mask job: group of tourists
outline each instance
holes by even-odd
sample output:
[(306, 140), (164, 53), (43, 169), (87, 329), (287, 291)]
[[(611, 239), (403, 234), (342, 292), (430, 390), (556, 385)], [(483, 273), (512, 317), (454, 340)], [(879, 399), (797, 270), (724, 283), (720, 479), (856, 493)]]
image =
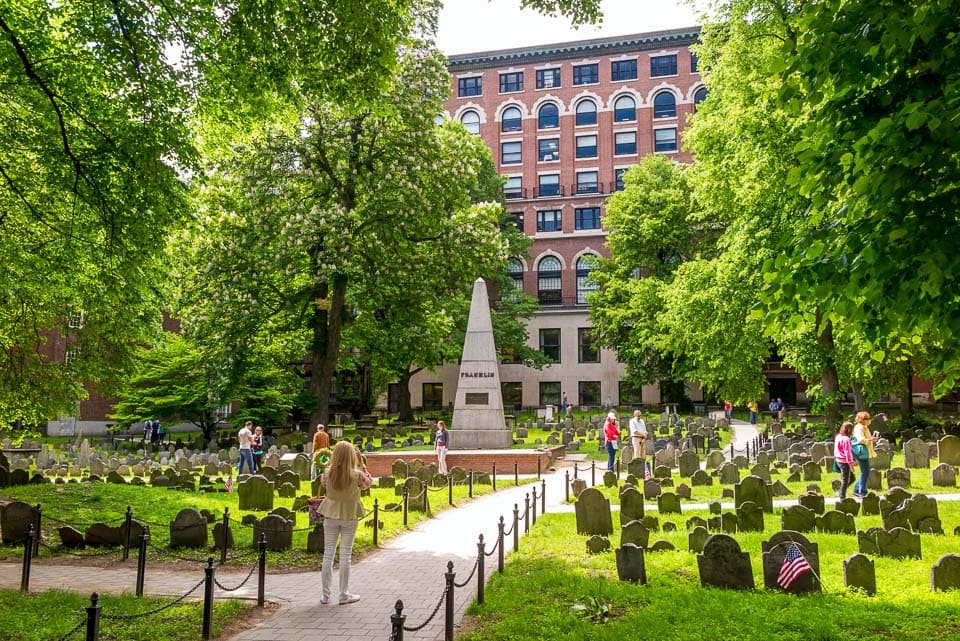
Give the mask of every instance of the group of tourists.
[(871, 459), (875, 457), (874, 444), (878, 440), (878, 435), (870, 431), (871, 415), (865, 411), (859, 411), (855, 417), (855, 424), (848, 421), (842, 423), (835, 438), (834, 457), (834, 469), (841, 474), (841, 485), (838, 496), (841, 500), (845, 498), (847, 490), (854, 478), (853, 468), (855, 464), (859, 469), (859, 476), (853, 486), (852, 493), (854, 497), (861, 498), (866, 496), (868, 489), (868, 483), (871, 467)]
[(252, 421), (246, 421), (243, 427), (238, 433), (238, 446), (239, 452), (238, 471), (238, 475), (244, 473), (245, 465), (249, 474), (254, 474), (260, 470), (264, 443), (263, 431), (261, 426), (254, 427)]
[[(602, 430), (605, 448), (608, 454), (607, 471), (614, 471), (614, 466), (621, 436), (621, 429), (616, 411), (609, 411)], [(629, 435), (635, 456), (643, 457), (645, 452), (645, 445), (648, 434), (645, 422), (642, 418), (642, 410), (636, 409), (629, 423)]]

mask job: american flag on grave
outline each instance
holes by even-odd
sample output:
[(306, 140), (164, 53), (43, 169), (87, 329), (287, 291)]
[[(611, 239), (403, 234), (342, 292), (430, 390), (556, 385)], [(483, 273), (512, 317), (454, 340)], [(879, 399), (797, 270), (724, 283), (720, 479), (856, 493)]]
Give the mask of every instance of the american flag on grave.
[(789, 546), (779, 573), (776, 583), (786, 590), (790, 588), (799, 577), (808, 572), (812, 572), (812, 568), (805, 559), (796, 543), (791, 542)]

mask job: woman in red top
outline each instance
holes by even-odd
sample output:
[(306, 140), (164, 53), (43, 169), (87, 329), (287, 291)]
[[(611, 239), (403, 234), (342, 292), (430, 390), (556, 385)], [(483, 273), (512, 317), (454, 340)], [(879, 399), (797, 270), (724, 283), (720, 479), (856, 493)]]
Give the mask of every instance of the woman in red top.
[(839, 493), (839, 497), (842, 501), (846, 496), (846, 490), (853, 481), (853, 472), (854, 460), (850, 435), (853, 429), (853, 424), (848, 421), (841, 424), (835, 439), (834, 459), (836, 464), (839, 469), (841, 477), (841, 485)]
[(621, 433), (616, 413), (612, 411), (608, 413), (603, 430), (605, 445), (608, 455), (608, 460), (607, 471), (614, 471), (614, 463), (619, 440)]

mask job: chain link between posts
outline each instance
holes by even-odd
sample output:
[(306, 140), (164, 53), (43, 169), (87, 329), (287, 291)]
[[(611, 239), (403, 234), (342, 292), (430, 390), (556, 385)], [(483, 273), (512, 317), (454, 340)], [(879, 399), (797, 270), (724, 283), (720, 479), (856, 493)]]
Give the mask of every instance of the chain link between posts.
[(426, 627), (433, 620), (440, 608), (444, 603), (446, 598), (447, 592), (445, 587), (439, 601), (431, 614), (424, 622), (417, 626), (409, 627), (405, 625), (403, 626), (403, 630), (409, 632), (416, 632)]
[(165, 610), (178, 604), (185, 600), (200, 588), (206, 582), (206, 578), (199, 581), (196, 585), (187, 592), (174, 600), (166, 604), (152, 610), (136, 614), (126, 615), (115, 615), (101, 614), (101, 619), (110, 620), (129, 620), (151, 616)]

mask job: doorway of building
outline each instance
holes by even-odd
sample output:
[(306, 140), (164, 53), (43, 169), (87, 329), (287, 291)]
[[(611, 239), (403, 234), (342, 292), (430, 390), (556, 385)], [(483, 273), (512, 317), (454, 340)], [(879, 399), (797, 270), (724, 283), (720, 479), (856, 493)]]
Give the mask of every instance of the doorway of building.
[(780, 378), (776, 379), (772, 378), (768, 380), (769, 399), (781, 398), (788, 407), (792, 406), (796, 406), (797, 398), (797, 382), (795, 378)]

